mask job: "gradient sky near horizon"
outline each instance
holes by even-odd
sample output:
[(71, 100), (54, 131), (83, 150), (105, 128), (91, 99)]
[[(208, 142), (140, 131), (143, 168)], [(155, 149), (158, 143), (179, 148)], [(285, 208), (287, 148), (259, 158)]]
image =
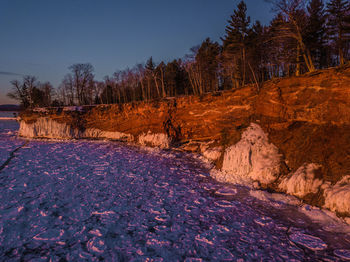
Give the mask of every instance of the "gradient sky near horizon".
[[(16, 79), (21, 80), (23, 75), (33, 75), (38, 77), (39, 81), (50, 81), (56, 88), (68, 71), (68, 67), (75, 63), (90, 63), (94, 66), (96, 79), (101, 81), (104, 76), (113, 74), (116, 70), (131, 67), (138, 63), (143, 63), (152, 55), (155, 62), (166, 61), (182, 57), (189, 52), (190, 48), (199, 44), (208, 37), (219, 42), (225, 31), (227, 21), (240, 0), (84, 0), (0, 0), (0, 104), (17, 102), (7, 98), (6, 94), (11, 88), (10, 81)], [(263, 0), (245, 0), (252, 21), (259, 20), (265, 25), (272, 19), (271, 6)]]

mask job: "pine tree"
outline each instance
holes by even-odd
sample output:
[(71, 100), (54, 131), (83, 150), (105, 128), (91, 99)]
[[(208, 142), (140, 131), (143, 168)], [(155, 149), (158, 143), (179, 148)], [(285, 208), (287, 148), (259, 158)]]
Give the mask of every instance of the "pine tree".
[(224, 64), (225, 62), (228, 69), (229, 67), (228, 73), (230, 76), (232, 83), (235, 87), (238, 87), (245, 84), (246, 70), (246, 59), (247, 37), (249, 32), (250, 26), (250, 18), (247, 14), (247, 7), (244, 1), (241, 1), (238, 5), (231, 18), (228, 22), (229, 24), (226, 28), (226, 36), (222, 39), (223, 43), (223, 52)]
[[(147, 61), (145, 66), (146, 72), (147, 88), (147, 96), (148, 100), (151, 99), (153, 86), (154, 73), (155, 65), (151, 56)], [(158, 98), (159, 96), (159, 89), (157, 89), (158, 93)]]
[(220, 45), (216, 42), (211, 42), (210, 38), (207, 38), (202, 44), (198, 50), (197, 54), (195, 59), (197, 64), (200, 71), (200, 75), (202, 79), (201, 81), (203, 84), (203, 92), (214, 91), (218, 91), (218, 79), (217, 75), (218, 67), (218, 57), (220, 53), (221, 49)]
[(251, 29), (248, 33), (247, 50), (247, 61), (249, 69), (250, 75), (250, 82), (254, 82), (257, 86), (258, 91), (260, 88), (260, 84), (264, 79), (264, 64), (266, 57), (267, 49), (265, 43), (266, 34), (265, 27), (261, 25), (260, 21), (256, 21), (253, 25)]
[(147, 61), (145, 66), (146, 70), (151, 71), (153, 71), (155, 67), (155, 65), (153, 61), (153, 57), (151, 56)]
[(338, 59), (340, 65), (344, 65), (345, 61), (345, 57), (347, 56), (349, 51), (350, 31), (350, 3), (346, 0), (331, 0), (327, 5), (327, 11), (328, 19), (327, 23), (328, 27), (328, 37), (332, 40), (337, 53)]
[(318, 68), (322, 68), (326, 67), (327, 60), (326, 57), (326, 50), (325, 46), (326, 42), (326, 26), (325, 28), (326, 19), (323, 1), (321, 0), (311, 0), (311, 1), (307, 8), (308, 13), (307, 24), (306, 29), (304, 35), (305, 39), (305, 43), (310, 51), (312, 57), (315, 63)]

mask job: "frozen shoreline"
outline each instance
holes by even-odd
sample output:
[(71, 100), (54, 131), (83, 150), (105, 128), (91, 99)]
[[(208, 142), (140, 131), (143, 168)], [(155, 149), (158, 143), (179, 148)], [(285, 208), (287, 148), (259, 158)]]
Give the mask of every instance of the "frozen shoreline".
[[(267, 135), (258, 124), (252, 123), (242, 134), (241, 140), (236, 144), (226, 149), (224, 153), (224, 157), (222, 170), (213, 170), (210, 175), (220, 182), (243, 185), (253, 188), (265, 187), (269, 188), (271, 184), (278, 184), (277, 189), (283, 193), (301, 198), (311, 193), (315, 194), (321, 190), (324, 190), (325, 204), (323, 207), (335, 212), (346, 213), (350, 213), (350, 201), (346, 201), (350, 195), (350, 185), (349, 181), (341, 182), (332, 186), (327, 182), (318, 179), (315, 174), (320, 167), (317, 163), (306, 163), (295, 172), (282, 177), (279, 176), (282, 160), (277, 147), (270, 143)], [(172, 149), (170, 139), (164, 134), (152, 134), (151, 132), (140, 134), (139, 137), (133, 137), (132, 135), (118, 132), (108, 132), (100, 130), (96, 128), (90, 128), (83, 131), (78, 130), (64, 123), (59, 123), (49, 118), (40, 118), (34, 123), (28, 124), (21, 120), (20, 124), (19, 135), (24, 137), (35, 138), (62, 139), (99, 139), (116, 140), (131, 143), (140, 146), (149, 146), (162, 149)], [(203, 158), (210, 162), (216, 159), (211, 157), (213, 149), (203, 148), (201, 154)], [(350, 218), (345, 216), (344, 221), (350, 224)], [(217, 159), (221, 153), (215, 155)]]
[[(252, 260), (262, 258), (273, 260), (277, 257), (283, 260), (290, 259), (302, 260), (306, 258), (316, 260), (324, 257), (347, 259), (346, 241), (350, 241), (347, 227), (338, 218), (324, 215), (323, 211), (300, 203), (295, 197), (279, 194), (273, 194), (218, 182), (209, 176), (212, 165), (203, 156), (151, 147), (136, 147), (105, 141), (77, 140), (72, 141), (38, 140), (34, 139), (18, 152), (8, 167), (1, 172), (5, 183), (0, 189), (1, 207), (0, 228), (3, 221), (13, 221), (0, 234), (0, 241), (3, 248), (2, 257), (7, 250), (15, 250), (15, 256), (37, 257), (21, 246), (27, 242), (35, 251), (39, 248), (41, 256), (59, 256), (69, 254), (71, 259), (85, 258), (92, 260), (99, 257), (111, 260), (117, 256), (126, 260), (162, 257), (165, 261), (192, 258), (226, 260), (243, 258)], [(18, 235), (19, 229), (23, 223), (34, 226)], [(10, 133), (5, 131), (4, 143), (9, 140), (6, 136), (15, 138), (15, 132)], [(339, 244), (334, 238), (343, 239)], [(115, 250), (115, 245), (121, 249)]]

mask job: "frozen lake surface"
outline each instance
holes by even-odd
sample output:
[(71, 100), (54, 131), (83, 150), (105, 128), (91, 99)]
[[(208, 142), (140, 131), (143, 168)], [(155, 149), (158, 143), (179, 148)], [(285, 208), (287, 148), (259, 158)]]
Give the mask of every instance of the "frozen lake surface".
[[(0, 121), (0, 165), (11, 157), (11, 161), (0, 170), (0, 261), (101, 261), (308, 261), (339, 261), (350, 259), (350, 236), (341, 224), (316, 222), (304, 213), (312, 207), (289, 205), (283, 201), (269, 199), (268, 194), (257, 191), (253, 192), (244, 187), (221, 184), (211, 179), (208, 168), (201, 162), (183, 153), (142, 149), (113, 142), (93, 141), (50, 141), (17, 139), (15, 133), (18, 126), (17, 122)], [(15, 153), (10, 153), (19, 148)]]

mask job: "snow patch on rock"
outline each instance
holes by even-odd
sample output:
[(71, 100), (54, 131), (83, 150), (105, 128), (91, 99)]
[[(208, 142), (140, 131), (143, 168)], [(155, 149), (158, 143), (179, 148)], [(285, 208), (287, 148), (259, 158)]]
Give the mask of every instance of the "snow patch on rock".
[(329, 187), (324, 189), (325, 204), (324, 206), (332, 211), (336, 212), (345, 213), (350, 213), (350, 177), (349, 175), (344, 177), (338, 182), (333, 186), (329, 186)]
[(153, 146), (161, 148), (169, 148), (171, 143), (170, 139), (169, 138), (166, 134), (161, 133), (157, 133), (155, 134), (150, 132), (149, 130), (147, 134), (143, 133), (138, 137), (138, 141), (140, 145), (147, 146)]
[(256, 180), (263, 184), (268, 184), (275, 181), (280, 171), (280, 167), (281, 157), (276, 146), (270, 143), (269, 143), (267, 134), (262, 129), (259, 125), (252, 123), (243, 133), (240, 141), (236, 144), (228, 148), (225, 153), (224, 156), (222, 171), (228, 173), (225, 176), (224, 182), (234, 182), (239, 177), (246, 180), (247, 178), (253, 181)]
[(313, 163), (309, 164), (304, 163), (295, 173), (290, 173), (287, 177), (283, 179), (279, 185), (279, 188), (289, 194), (294, 195), (298, 197), (303, 197), (310, 193), (317, 193), (324, 180), (315, 179), (315, 173), (321, 166)]
[(66, 139), (80, 138), (80, 130), (73, 128), (65, 123), (60, 123), (49, 118), (41, 117), (36, 122), (32, 123), (26, 123), (23, 119), (20, 123), (19, 136), (31, 138), (45, 138)]

